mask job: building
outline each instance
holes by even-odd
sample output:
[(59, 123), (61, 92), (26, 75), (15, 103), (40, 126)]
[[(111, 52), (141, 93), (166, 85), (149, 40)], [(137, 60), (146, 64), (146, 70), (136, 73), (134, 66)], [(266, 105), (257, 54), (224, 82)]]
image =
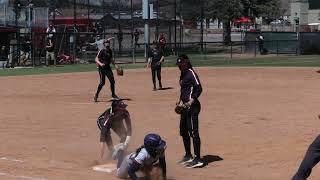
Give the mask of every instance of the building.
[(320, 1), (318, 0), (291, 0), (290, 4), (291, 12), (290, 10), (291, 14), (290, 20), (292, 24), (294, 24), (298, 23), (301, 25), (307, 25), (313, 23), (320, 23)]

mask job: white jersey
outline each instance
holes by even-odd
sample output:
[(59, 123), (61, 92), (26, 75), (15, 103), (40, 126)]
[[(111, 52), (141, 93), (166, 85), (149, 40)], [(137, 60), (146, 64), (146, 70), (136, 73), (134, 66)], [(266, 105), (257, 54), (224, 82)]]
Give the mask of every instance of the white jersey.
[(102, 39), (95, 42), (95, 43), (98, 49), (100, 50), (104, 49), (104, 41), (106, 40)]
[(159, 160), (159, 158), (164, 156), (164, 153), (159, 154), (155, 157), (153, 157), (149, 154), (145, 148), (142, 148), (141, 150), (135, 158), (136, 153), (131, 153), (130, 156), (132, 158), (141, 165), (144, 166), (150, 166)]
[(145, 148), (142, 148), (136, 157), (136, 153), (134, 152), (126, 156), (126, 157), (121, 164), (120, 168), (117, 169), (117, 177), (118, 177), (123, 179), (128, 177), (128, 171), (130, 166), (132, 165), (133, 161), (134, 160), (141, 165), (141, 167), (151, 166), (159, 160), (159, 158), (164, 157), (165, 154), (164, 151), (160, 154), (155, 157), (153, 157), (149, 154)]

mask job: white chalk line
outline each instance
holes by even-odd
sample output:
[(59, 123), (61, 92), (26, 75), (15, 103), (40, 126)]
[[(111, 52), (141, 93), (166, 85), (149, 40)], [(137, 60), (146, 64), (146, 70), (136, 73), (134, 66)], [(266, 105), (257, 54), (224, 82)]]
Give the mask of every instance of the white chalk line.
[(83, 102), (78, 102), (80, 103), (74, 102), (69, 104), (76, 105), (88, 105), (95, 104), (91, 102), (92, 103), (87, 102), (89, 103)]
[(0, 172), (0, 176), (4, 176), (8, 177), (21, 179), (34, 180), (47, 180), (45, 178), (33, 177), (26, 176), (20, 175), (13, 175), (8, 173), (2, 172)]
[(24, 161), (12, 158), (5, 157), (1, 157), (0, 160), (3, 160), (15, 162), (21, 162), (19, 163), (23, 162), (24, 162)]

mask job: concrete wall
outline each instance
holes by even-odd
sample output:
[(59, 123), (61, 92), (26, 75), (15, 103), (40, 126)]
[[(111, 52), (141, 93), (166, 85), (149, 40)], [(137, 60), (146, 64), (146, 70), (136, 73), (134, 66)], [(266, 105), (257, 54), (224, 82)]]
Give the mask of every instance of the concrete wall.
[(320, 9), (318, 10), (309, 10), (308, 19), (308, 23), (320, 23)]

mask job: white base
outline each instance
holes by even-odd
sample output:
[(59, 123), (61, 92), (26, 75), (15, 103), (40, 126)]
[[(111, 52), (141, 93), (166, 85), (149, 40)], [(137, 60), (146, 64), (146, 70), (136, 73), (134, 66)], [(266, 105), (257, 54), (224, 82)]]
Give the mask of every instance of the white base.
[(110, 164), (97, 165), (92, 167), (93, 170), (101, 172), (111, 173), (115, 171), (116, 169), (116, 164), (108, 163)]

